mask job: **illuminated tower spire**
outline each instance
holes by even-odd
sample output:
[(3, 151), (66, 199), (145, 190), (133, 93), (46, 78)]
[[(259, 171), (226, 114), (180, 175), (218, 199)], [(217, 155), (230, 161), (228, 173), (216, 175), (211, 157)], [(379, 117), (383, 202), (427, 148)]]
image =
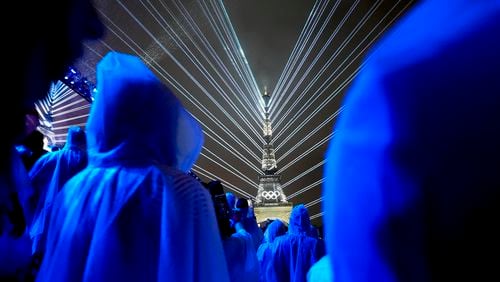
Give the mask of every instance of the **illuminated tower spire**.
[(267, 91), (267, 87), (265, 87), (264, 92), (262, 96), (264, 101), (264, 112), (263, 131), (264, 143), (263, 147), (262, 168), (264, 175), (259, 176), (259, 187), (256, 199), (256, 204), (277, 203), (287, 203), (286, 196), (285, 196), (281, 188), (280, 180), (281, 176), (276, 174), (277, 168), (273, 144), (272, 143), (272, 129), (269, 110), (269, 102), (271, 97)]
[(272, 137), (272, 130), (271, 121), (269, 115), (269, 104), (270, 96), (267, 91), (267, 87), (265, 87), (264, 92), (262, 96), (264, 101), (264, 114), (263, 131), (263, 135), (265, 142), (263, 147), (262, 168), (263, 172), (267, 175), (273, 175), (277, 170), (277, 168), (273, 145), (271, 141)]

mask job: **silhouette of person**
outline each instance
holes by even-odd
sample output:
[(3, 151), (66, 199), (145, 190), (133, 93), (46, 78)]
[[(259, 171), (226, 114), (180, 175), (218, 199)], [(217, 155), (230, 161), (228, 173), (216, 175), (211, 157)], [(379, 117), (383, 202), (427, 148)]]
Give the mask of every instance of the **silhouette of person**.
[(496, 225), (500, 211), (500, 94), (500, 20), (500, 1), (453, 1), (435, 0), (418, 3), (377, 43), (365, 65), (345, 97), (343, 113), (335, 126), (336, 135), (329, 145), (326, 157), (325, 180), (323, 189), (325, 236), (335, 281), (500, 281), (496, 258), (500, 250), (500, 230)]
[(291, 211), (287, 233), (275, 238), (272, 244), (267, 268), (265, 272), (265, 281), (301, 281), (305, 282), (307, 279), (307, 274), (311, 266), (322, 257), (326, 254), (326, 250), (324, 241), (310, 236), (310, 230), (311, 224), (309, 214), (307, 208), (302, 204), (297, 204)]
[(203, 143), (203, 133), (201, 127), (166, 85), (159, 80), (139, 57), (117, 52), (110, 52), (97, 64), (97, 84), (98, 94), (91, 107), (86, 128), (89, 163), (87, 167), (68, 181), (58, 195), (53, 205), (45, 253), (38, 275), (38, 281), (227, 281), (229, 277), (213, 204), (209, 193), (198, 180), (188, 174), (201, 151)]
[(259, 246), (257, 250), (257, 258), (259, 262), (260, 266), (260, 274), (259, 281), (263, 282), (267, 281), (265, 275), (269, 272), (268, 268), (272, 266), (271, 256), (273, 243), (276, 238), (287, 233), (287, 227), (284, 222), (279, 219), (276, 219), (267, 225), (262, 242)]
[(45, 242), (52, 204), (57, 195), (67, 181), (87, 166), (88, 161), (86, 144), (86, 135), (84, 130), (78, 126), (69, 126), (67, 133), (66, 142), (60, 150), (49, 152), (44, 155), (37, 161), (29, 172), (29, 176), (34, 189), (34, 194), (30, 202), (36, 207), (33, 223), (30, 226), (30, 235), (33, 241), (33, 252), (42, 257), (45, 247)]
[[(104, 28), (90, 0), (56, 0), (52, 1), (13, 1), (2, 17), (2, 36), (11, 43), (5, 45), (4, 52), (14, 59), (6, 61), (4, 66), (7, 71), (2, 75), (4, 84), (16, 85), (16, 90), (8, 94), (8, 110), (0, 111), (0, 119), (6, 123), (0, 139), (0, 280), (5, 281), (22, 279), (26, 263), (29, 259), (31, 247), (26, 230), (26, 223), (31, 221), (30, 212), (26, 210), (25, 201), (31, 190), (26, 170), (14, 146), (24, 137), (25, 123), (25, 115), (33, 107), (35, 102), (47, 95), (51, 83), (61, 78), (67, 69), (82, 53), (82, 45), (84, 40), (97, 38), (102, 36)], [(20, 19), (24, 22), (14, 22)]]
[(234, 227), (235, 231), (230, 236), (223, 239), (223, 244), (230, 277), (230, 281), (236, 282), (240, 281), (245, 282), (258, 282), (260, 274), (260, 265), (256, 253), (253, 239), (251, 234), (245, 230), (242, 222), (235, 222)]
[(225, 193), (222, 184), (219, 180), (213, 180), (204, 186), (209, 190), (213, 200), (218, 222), (219, 229), (223, 244), (224, 251), (230, 278), (230, 281), (255, 282), (259, 280), (260, 269), (255, 250), (252, 235), (246, 231), (242, 223), (239, 221), (231, 225), (231, 213), (229, 212), (228, 195), (234, 195), (229, 192)]
[(232, 224), (234, 225), (239, 222), (240, 222), (243, 227), (247, 232), (251, 234), (254, 246), (254, 251), (256, 252), (258, 248), (262, 241), (264, 235), (262, 230), (259, 226), (256, 219), (255, 215), (250, 207), (248, 203), (249, 200), (245, 198), (238, 198), (235, 203), (235, 207), (233, 211), (233, 217)]

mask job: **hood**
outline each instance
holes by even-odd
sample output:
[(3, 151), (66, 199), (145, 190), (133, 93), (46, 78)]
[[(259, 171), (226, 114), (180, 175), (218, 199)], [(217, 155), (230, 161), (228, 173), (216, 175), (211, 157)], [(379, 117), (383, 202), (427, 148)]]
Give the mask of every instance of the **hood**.
[(279, 219), (275, 219), (268, 225), (264, 233), (264, 242), (271, 243), (273, 242), (276, 237), (286, 234), (287, 230), (285, 223)]
[(290, 216), (289, 224), (288, 229), (288, 233), (293, 234), (305, 234), (305, 235), (309, 234), (311, 225), (310, 220), (309, 214), (307, 209), (303, 204), (299, 204), (292, 209)]
[(87, 143), (86, 140), (86, 136), (85, 132), (81, 127), (77, 126), (70, 126), (68, 130), (66, 140), (66, 142), (64, 146), (64, 149), (77, 148), (84, 150), (86, 150)]
[(97, 65), (97, 94), (91, 109), (87, 126), (89, 162), (94, 164), (118, 162), (133, 165), (152, 163), (174, 167), (184, 172), (188, 172), (200, 154), (203, 143), (203, 133), (198, 123), (184, 107), (170, 89), (159, 80), (139, 57), (112, 51), (107, 54)]

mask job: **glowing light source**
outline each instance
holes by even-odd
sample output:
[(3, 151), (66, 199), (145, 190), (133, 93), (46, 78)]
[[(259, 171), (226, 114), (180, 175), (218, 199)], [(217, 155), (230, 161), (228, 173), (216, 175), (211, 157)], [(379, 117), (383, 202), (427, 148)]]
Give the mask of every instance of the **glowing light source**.
[(67, 85), (73, 90), (79, 94), (88, 101), (91, 102), (93, 101), (93, 95), (97, 92), (95, 84), (87, 79), (87, 78), (82, 76), (80, 72), (71, 66), (68, 70), (66, 75), (60, 80)]

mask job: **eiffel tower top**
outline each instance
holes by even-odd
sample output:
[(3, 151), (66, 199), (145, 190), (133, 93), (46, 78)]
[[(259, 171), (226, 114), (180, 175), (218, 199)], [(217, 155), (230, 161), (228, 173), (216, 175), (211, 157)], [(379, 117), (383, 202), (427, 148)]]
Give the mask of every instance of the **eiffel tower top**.
[(262, 96), (264, 100), (265, 106), (265, 116), (263, 124), (263, 135), (265, 142), (263, 147), (262, 170), (266, 175), (270, 175), (274, 174), (277, 170), (276, 160), (275, 158), (273, 145), (271, 141), (272, 137), (272, 130), (271, 121), (269, 115), (269, 104), (270, 96), (267, 91), (267, 87), (265, 87), (264, 92)]
[(263, 100), (264, 98), (265, 112), (267, 113), (269, 112), (269, 108), (267, 107), (269, 107), (270, 95), (267, 90), (267, 86), (265, 86), (264, 89), (264, 93), (262, 94)]

